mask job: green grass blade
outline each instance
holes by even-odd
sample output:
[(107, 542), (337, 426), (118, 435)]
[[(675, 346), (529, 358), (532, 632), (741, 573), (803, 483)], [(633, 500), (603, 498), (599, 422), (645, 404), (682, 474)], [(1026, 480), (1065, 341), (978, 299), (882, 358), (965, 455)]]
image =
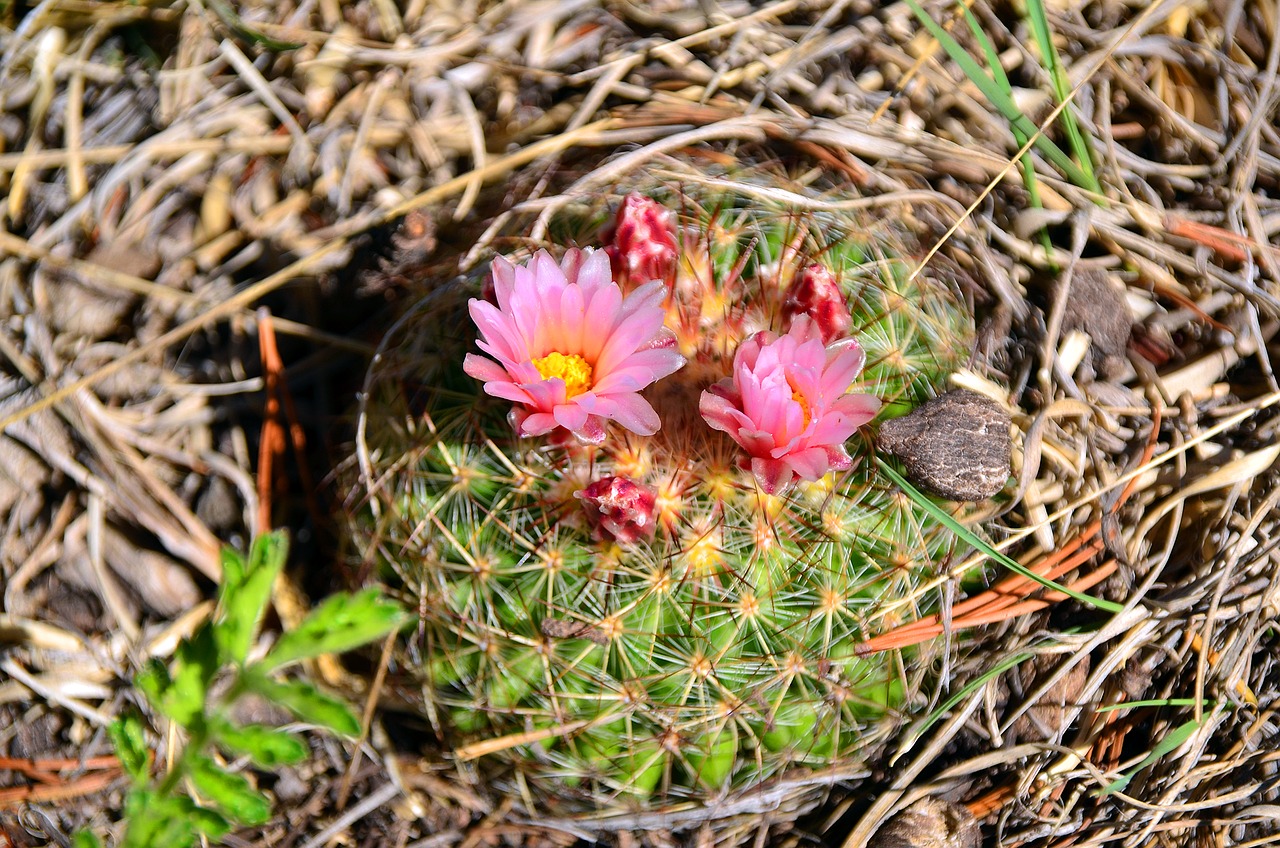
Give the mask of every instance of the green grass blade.
[(1179, 726), (1161, 740), (1141, 762), (1127, 773), (1098, 791), (1098, 796), (1103, 796), (1124, 790), (1132, 779), (1140, 772), (1148, 767), (1183, 744), (1196, 730), (1203, 720), (1199, 721), (1192, 719)]
[(305, 45), (301, 43), (281, 41), (270, 37), (246, 24), (233, 6), (226, 0), (210, 0), (209, 7), (223, 24), (243, 39), (253, 44), (274, 52), (281, 52), (295, 50)]
[(1032, 580), (1047, 588), (1063, 593), (1087, 605), (1114, 613), (1122, 611), (1122, 605), (1076, 591), (1031, 571), (1024, 566), (997, 550), (958, 521), (917, 489), (881, 457), (877, 456), (875, 460), (878, 467), (918, 505), (965, 542), (988, 558), (1019, 574)]
[(1216, 701), (1209, 699), (1175, 698), (1158, 699), (1134, 701), (1098, 707), (1095, 711), (1100, 713), (1124, 709), (1135, 708), (1169, 706), (1194, 706), (1198, 704), (1208, 708), (1217, 705)]
[(1017, 129), (1025, 133), (1027, 138), (1035, 138), (1034, 146), (1069, 177), (1076, 185), (1085, 186), (1089, 185), (1089, 177), (1026, 116), (1019, 109), (1011, 96), (1001, 89), (995, 82), (959, 44), (953, 37), (927, 15), (915, 0), (905, 0), (908, 6), (970, 80), (977, 86), (992, 105)]
[(916, 741), (966, 697), (990, 680), (1006, 671), (1035, 656), (1033, 651), (1024, 651), (1006, 658), (987, 669), (956, 692), (927, 716), (923, 718), (919, 724), (908, 731), (906, 738), (895, 755), (899, 757), (909, 751)]
[[(961, 2), (961, 9), (972, 34), (984, 53), (993, 81), (1012, 99), (1012, 87), (1000, 62), (998, 52), (967, 5)], [(1020, 159), (1024, 182), (1032, 207), (1043, 208), (1034, 164), (1029, 156), (1024, 154)], [(1047, 254), (1052, 254), (1052, 246), (1047, 230), (1041, 227), (1040, 240)], [(1029, 137), (1014, 126), (1012, 130), (1020, 149), (1026, 146)]]
[(984, 53), (992, 79), (1005, 92), (1012, 98), (1012, 88), (1007, 76), (1000, 62), (998, 53), (993, 44), (982, 29), (980, 24), (969, 8), (962, 3), (961, 7), (966, 21), (979, 46)]
[[(1071, 94), (1071, 85), (1052, 39), (1046, 12), (1042, 0), (1027, 0), (1027, 15), (1031, 23), (1033, 35), (1045, 63), (1058, 103), (1064, 103)], [(1088, 180), (1082, 187), (1101, 194), (1101, 187), (1097, 180), (1088, 143), (1073, 113), (1071, 103), (1059, 113), (1059, 119), (1081, 170)]]

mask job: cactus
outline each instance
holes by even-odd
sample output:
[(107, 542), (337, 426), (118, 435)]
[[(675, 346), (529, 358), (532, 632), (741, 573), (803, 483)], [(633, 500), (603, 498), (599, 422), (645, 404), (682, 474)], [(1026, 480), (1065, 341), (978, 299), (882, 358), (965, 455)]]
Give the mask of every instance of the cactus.
[[(954, 295), (925, 278), (910, 279), (892, 228), (867, 236), (847, 214), (798, 211), (731, 193), (657, 188), (561, 218), (551, 232), (601, 237), (617, 278), (633, 293), (655, 278), (666, 287), (664, 332), (649, 348), (674, 345), (685, 364), (642, 391), (662, 423), (656, 432), (610, 420), (521, 437), (516, 432), (551, 422), (483, 390), (497, 365), (476, 365), (475, 305), (518, 271), (499, 263), (498, 281), (464, 280), (435, 287), (393, 333), (371, 379), (362, 456), (365, 503), (352, 522), (361, 548), (423, 611), (421, 670), (429, 718), (459, 756), (505, 763), (525, 796), (561, 810), (617, 804), (639, 807), (714, 796), (796, 768), (818, 768), (855, 758), (894, 727), (911, 689), (900, 655), (858, 656), (857, 644), (931, 603), (916, 587), (955, 546), (955, 540), (875, 471), (868, 426), (834, 449), (835, 470), (811, 480), (786, 472), (776, 486), (757, 479), (736, 436), (709, 425), (700, 408), (710, 387), (729, 377), (738, 348), (757, 334), (811, 321), (838, 354), (847, 329), (865, 351), (866, 365), (850, 392), (880, 399), (882, 416), (901, 414), (928, 397), (968, 353), (971, 320)], [(569, 383), (581, 379), (568, 359), (540, 364)], [(571, 274), (594, 254), (566, 254), (560, 244)], [(599, 229), (611, 207), (623, 218)]]

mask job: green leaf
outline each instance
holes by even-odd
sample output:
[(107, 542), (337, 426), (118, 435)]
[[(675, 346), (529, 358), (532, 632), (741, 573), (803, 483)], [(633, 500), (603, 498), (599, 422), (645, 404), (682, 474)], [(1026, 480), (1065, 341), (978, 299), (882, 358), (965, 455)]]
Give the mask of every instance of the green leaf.
[(190, 848), (197, 843), (198, 834), (193, 820), (173, 796), (164, 795), (152, 790), (139, 789), (129, 793), (125, 807), (126, 830), (119, 848)]
[(167, 716), (187, 728), (195, 728), (203, 719), (206, 699), (209, 686), (218, 668), (218, 653), (211, 627), (203, 626), (190, 638), (182, 641), (175, 652), (172, 675), (169, 683), (156, 706)]
[[(962, 3), (960, 7), (975, 39), (984, 53), (993, 80), (1012, 100), (1013, 90), (1001, 63), (998, 52), (967, 5)], [(1028, 153), (1019, 158), (1023, 176), (1023, 180), (1032, 207), (1041, 208), (1042, 204), (1034, 163)], [(1015, 126), (1011, 130), (1020, 149), (1026, 145), (1029, 137)], [(1047, 253), (1051, 253), (1052, 245), (1048, 237), (1047, 231), (1042, 228), (1040, 233), (1041, 241)]]
[(225, 817), (214, 810), (198, 805), (188, 797), (176, 797), (174, 800), (177, 807), (199, 834), (215, 842), (219, 841), (232, 830), (232, 825)]
[(1067, 175), (1070, 180), (1080, 186), (1090, 189), (1090, 180), (1073, 161), (1046, 136), (1019, 109), (1011, 96), (999, 87), (953, 37), (927, 15), (915, 0), (905, 0), (908, 6), (968, 78), (979, 88), (990, 103), (1018, 130), (1035, 139), (1034, 146), (1039, 150)]
[(993, 81), (1006, 93), (1012, 97), (1013, 90), (1001, 63), (998, 51), (982, 29), (977, 19), (967, 5), (961, 4), (961, 9), (972, 34), (983, 52)]
[(217, 810), (229, 819), (249, 825), (263, 824), (271, 818), (271, 807), (269, 799), (252, 787), (247, 779), (241, 775), (228, 772), (208, 757), (196, 755), (186, 757), (187, 771), (197, 791), (212, 803)]
[(295, 629), (281, 637), (262, 663), (263, 668), (276, 668), (292, 662), (325, 654), (342, 652), (380, 639), (403, 624), (409, 618), (399, 605), (381, 597), (374, 588), (352, 595), (342, 593), (331, 596), (309, 614)]
[(138, 784), (145, 783), (149, 777), (150, 751), (146, 743), (144, 729), (138, 716), (131, 713), (122, 716), (109, 726), (108, 732), (122, 766), (127, 774)]
[(881, 457), (876, 456), (876, 465), (917, 504), (966, 543), (990, 559), (1019, 574), (1045, 587), (1062, 593), (1090, 606), (1117, 614), (1123, 610), (1123, 605), (1102, 599), (1074, 590), (1035, 573), (997, 550), (959, 522), (925, 495), (918, 490)]
[(260, 31), (247, 25), (227, 0), (211, 0), (209, 6), (221, 22), (241, 38), (264, 49), (279, 52), (294, 50), (304, 46), (302, 43), (287, 42), (271, 38)]
[(273, 583), (285, 564), (288, 552), (288, 537), (282, 530), (257, 537), (252, 544), (247, 564), (233, 551), (225, 550), (223, 560), (224, 576), (219, 595), (219, 611), (216, 628), (217, 643), (226, 662), (243, 663), (266, 610)]
[(218, 668), (218, 654), (212, 630), (206, 626), (200, 628), (191, 638), (181, 641), (175, 653), (172, 675), (163, 663), (152, 659), (135, 678), (134, 683), (156, 709), (182, 726), (190, 729), (199, 726), (203, 720), (205, 703), (211, 681)]
[(229, 545), (224, 545), (221, 550), (222, 581), (219, 590), (219, 601), (223, 599), (227, 593), (237, 590), (243, 583), (247, 572), (248, 566), (244, 556), (237, 550)]
[(1125, 775), (1102, 788), (1097, 794), (1103, 796), (1124, 790), (1130, 782), (1137, 774), (1180, 746), (1195, 732), (1203, 720), (1190, 720), (1176, 728), (1159, 742), (1145, 758)]
[(248, 688), (291, 712), (301, 720), (327, 728), (338, 734), (350, 737), (358, 736), (361, 724), (354, 712), (342, 701), (322, 693), (311, 684), (301, 681), (275, 681), (258, 672), (256, 667), (247, 668), (244, 681)]
[(891, 765), (911, 750), (917, 740), (948, 713), (958, 704), (987, 682), (1035, 655), (1031, 650), (1012, 655), (989, 667), (978, 676), (960, 689), (904, 734), (904, 740), (900, 744)]
[(309, 750), (304, 741), (295, 734), (257, 724), (237, 725), (222, 721), (215, 727), (215, 742), (230, 753), (248, 756), (258, 767), (271, 768), (284, 764), (298, 763), (307, 757)]
[(72, 840), (72, 848), (103, 848), (103, 844), (100, 839), (94, 832), (87, 829), (82, 829), (75, 834)]
[(134, 686), (141, 691), (153, 707), (159, 710), (172, 683), (167, 667), (159, 659), (150, 659), (134, 679)]

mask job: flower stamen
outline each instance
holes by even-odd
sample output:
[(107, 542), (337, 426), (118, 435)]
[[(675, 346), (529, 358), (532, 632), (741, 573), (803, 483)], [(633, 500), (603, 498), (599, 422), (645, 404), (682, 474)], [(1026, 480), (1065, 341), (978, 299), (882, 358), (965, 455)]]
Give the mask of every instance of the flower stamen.
[(811, 420), (810, 406), (803, 394), (798, 390), (793, 388), (792, 396), (792, 400), (800, 406), (803, 418), (802, 428), (807, 428)]
[(558, 352), (553, 352), (544, 357), (531, 361), (543, 379), (559, 378), (564, 381), (566, 388), (566, 398), (572, 398), (588, 390), (593, 384), (593, 368), (583, 357), (577, 354), (566, 355)]

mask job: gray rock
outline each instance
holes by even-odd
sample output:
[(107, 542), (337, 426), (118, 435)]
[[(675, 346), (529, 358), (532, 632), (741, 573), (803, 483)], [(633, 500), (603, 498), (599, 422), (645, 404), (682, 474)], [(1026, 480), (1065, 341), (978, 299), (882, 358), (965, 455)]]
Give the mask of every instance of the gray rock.
[(907, 415), (884, 423), (877, 437), (878, 448), (901, 459), (912, 482), (924, 490), (953, 501), (977, 501), (993, 496), (1003, 488), (1011, 473), (1011, 418), (998, 404), (974, 392), (957, 388), (927, 402)]

